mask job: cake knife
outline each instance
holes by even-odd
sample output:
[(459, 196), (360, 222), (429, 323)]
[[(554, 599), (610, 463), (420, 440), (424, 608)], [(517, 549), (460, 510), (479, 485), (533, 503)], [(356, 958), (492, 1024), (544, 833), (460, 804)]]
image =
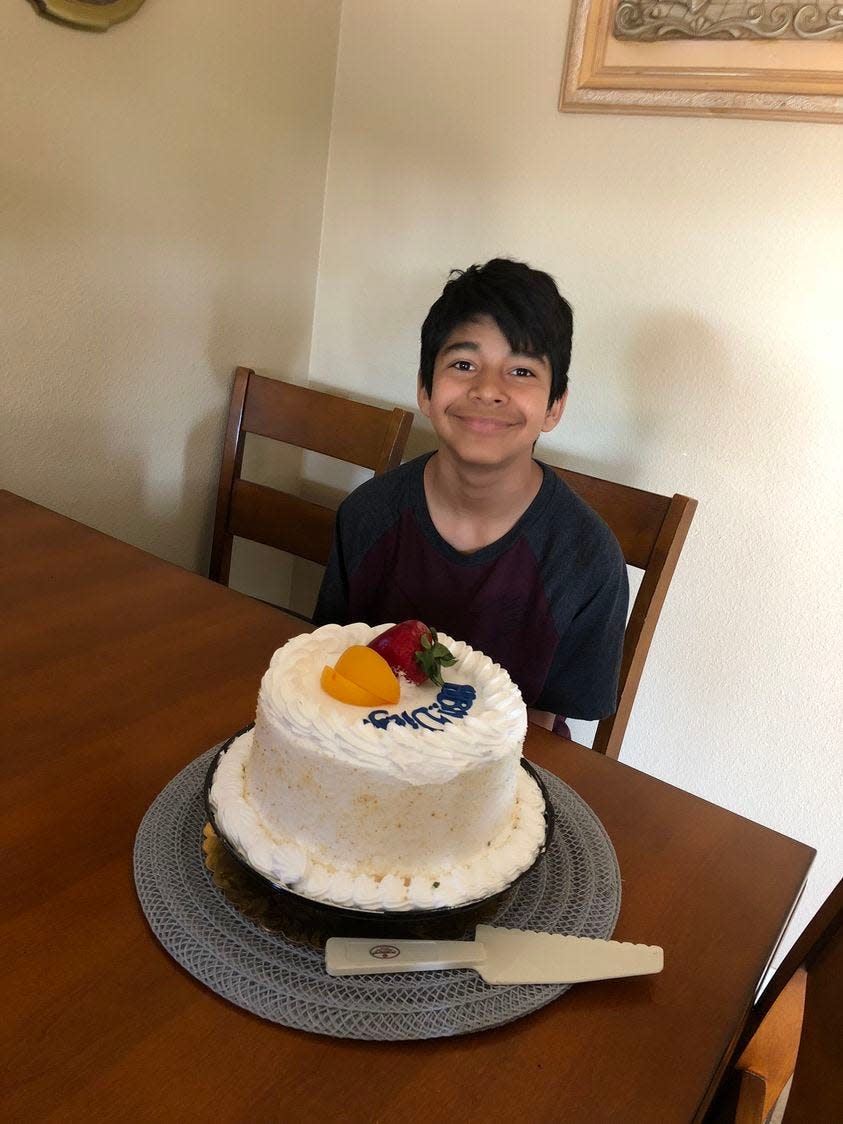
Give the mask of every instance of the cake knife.
[(475, 941), (402, 940), (330, 937), (326, 943), (326, 968), (329, 975), (336, 976), (472, 968), (489, 984), (571, 983), (658, 973), (663, 970), (663, 949), (658, 946), (477, 925)]

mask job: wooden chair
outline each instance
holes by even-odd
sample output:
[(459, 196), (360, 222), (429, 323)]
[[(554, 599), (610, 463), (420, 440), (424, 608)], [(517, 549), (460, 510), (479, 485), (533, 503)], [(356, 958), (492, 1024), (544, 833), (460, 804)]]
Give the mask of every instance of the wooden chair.
[(789, 1079), (793, 1079), (783, 1116), (784, 1124), (824, 1124), (843, 1120), (843, 881), (840, 882), (802, 933), (771, 978), (751, 1012), (746, 1027), (733, 1055), (737, 1060), (727, 1073), (706, 1119), (707, 1124), (765, 1124)]
[(618, 757), (657, 621), (697, 504), (696, 500), (678, 494), (670, 497), (599, 479), (556, 466), (556, 473), (605, 520), (617, 538), (627, 564), (644, 571), (643, 576), (626, 629), (620, 674), (618, 706), (614, 715), (598, 722), (593, 745), (595, 750), (614, 758)]
[(400, 464), (413, 419), (411, 412), (397, 408), (390, 410), (254, 374), (250, 368), (236, 368), (222, 458), (209, 575), (212, 580), (228, 585), (233, 538), (237, 536), (256, 541), (323, 565), (327, 564), (336, 513), (332, 509), (270, 487), (242, 479), (241, 472), (246, 433), (256, 434), (373, 470), (376, 476)]

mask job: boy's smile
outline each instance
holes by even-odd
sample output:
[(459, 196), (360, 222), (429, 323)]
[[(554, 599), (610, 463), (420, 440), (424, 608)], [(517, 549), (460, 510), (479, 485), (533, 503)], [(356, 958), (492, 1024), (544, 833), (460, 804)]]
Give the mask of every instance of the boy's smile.
[(548, 406), (552, 372), (547, 357), (514, 353), (494, 319), (485, 317), (460, 325), (448, 336), (435, 361), (431, 396), (420, 386), (417, 399), (422, 413), (430, 418), (442, 448), (464, 464), (502, 467), (522, 460), (531, 461), (534, 443), (540, 434), (553, 430), (564, 410), (565, 397)]

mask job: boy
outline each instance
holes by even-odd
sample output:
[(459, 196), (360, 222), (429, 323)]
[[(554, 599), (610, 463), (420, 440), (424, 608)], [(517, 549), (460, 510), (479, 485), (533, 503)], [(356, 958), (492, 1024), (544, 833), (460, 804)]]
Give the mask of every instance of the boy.
[(619, 546), (606, 525), (551, 470), (532, 458), (536, 439), (557, 426), (566, 405), (573, 314), (549, 275), (512, 260), (494, 259), (485, 265), (454, 272), (422, 325), (418, 404), (438, 435), (438, 449), (360, 486), (339, 507), (333, 548), (314, 616), (314, 623), (385, 623), (417, 618), (483, 652), (505, 668), (521, 690), (531, 720), (552, 728), (555, 715), (594, 720), (614, 713), (628, 596), (626, 570)]

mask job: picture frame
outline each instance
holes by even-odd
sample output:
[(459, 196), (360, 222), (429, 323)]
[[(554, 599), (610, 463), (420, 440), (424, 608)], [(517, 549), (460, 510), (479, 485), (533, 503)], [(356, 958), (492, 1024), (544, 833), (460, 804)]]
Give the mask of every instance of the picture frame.
[[(614, 34), (619, 9), (632, 7), (626, 0), (573, 0), (559, 110), (563, 112), (588, 112), (749, 117), (794, 121), (843, 122), (843, 29), (835, 26), (816, 38), (784, 37), (777, 32), (766, 38), (751, 31), (743, 38), (736, 37), (731, 29), (715, 31), (718, 37), (695, 38), (670, 30), (661, 38), (657, 28), (650, 39), (623, 39)], [(650, 3), (648, 8), (659, 16), (683, 10), (698, 24), (711, 0), (670, 0), (666, 3)], [(756, 18), (762, 6), (746, 0), (744, 16)], [(806, 4), (793, 4), (789, 19), (806, 10)], [(789, 11), (781, 3), (765, 13)], [(839, 21), (840, 7), (831, 8), (832, 16)]]
[(137, 12), (145, 0), (76, 0), (31, 0), (40, 14), (53, 21), (85, 30), (98, 31), (105, 31), (113, 25), (128, 19)]

